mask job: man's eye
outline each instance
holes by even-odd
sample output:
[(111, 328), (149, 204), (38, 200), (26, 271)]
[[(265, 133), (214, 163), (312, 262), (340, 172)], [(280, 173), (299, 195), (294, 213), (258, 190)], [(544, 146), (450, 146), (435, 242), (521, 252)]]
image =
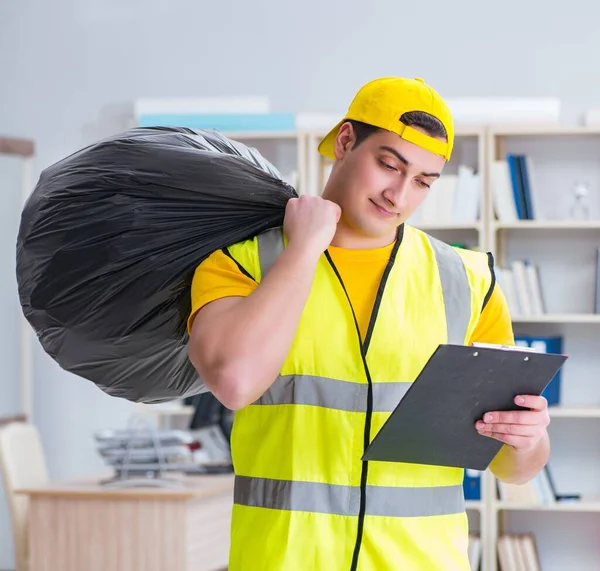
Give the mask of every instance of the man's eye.
[(385, 168), (389, 170), (395, 171), (396, 169), (394, 166), (389, 164), (384, 161), (380, 161), (380, 164)]
[(424, 181), (418, 181), (418, 184), (423, 188), (430, 188), (430, 185)]

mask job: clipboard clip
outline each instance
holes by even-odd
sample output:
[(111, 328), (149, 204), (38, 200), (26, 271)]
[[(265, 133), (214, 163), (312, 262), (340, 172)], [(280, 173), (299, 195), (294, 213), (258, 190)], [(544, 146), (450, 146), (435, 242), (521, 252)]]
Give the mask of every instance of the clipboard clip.
[(516, 351), (534, 353), (539, 353), (540, 351), (533, 347), (516, 346), (485, 343), (474, 342), (472, 345), (473, 347), (494, 349), (510, 351)]

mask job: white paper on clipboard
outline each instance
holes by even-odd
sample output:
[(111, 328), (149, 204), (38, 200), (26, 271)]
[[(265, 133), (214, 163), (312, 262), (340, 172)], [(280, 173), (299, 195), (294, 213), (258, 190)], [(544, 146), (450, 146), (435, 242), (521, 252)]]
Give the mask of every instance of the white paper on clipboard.
[(530, 347), (506, 345), (486, 343), (473, 342), (472, 345), (474, 347), (496, 349), (507, 350), (528, 352), (539, 353), (540, 351), (534, 347)]

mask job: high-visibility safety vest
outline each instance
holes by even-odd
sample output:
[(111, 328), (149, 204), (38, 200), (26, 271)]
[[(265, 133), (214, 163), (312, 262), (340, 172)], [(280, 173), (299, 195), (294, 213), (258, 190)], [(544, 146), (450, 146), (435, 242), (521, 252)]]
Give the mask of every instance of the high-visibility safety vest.
[[(232, 458), (236, 475), (231, 530), (230, 571), (468, 571), (468, 525), (464, 502), (462, 469), (360, 460), (364, 451), (440, 343), (467, 343), (494, 283), (492, 255), (453, 248), (404, 223), (381, 281), (367, 334), (363, 343), (342, 279), (326, 251), (318, 261), (314, 281), (292, 345), (278, 378), (258, 401), (236, 412), (231, 440)], [(284, 246), (280, 228), (229, 248), (229, 253), (258, 283)]]

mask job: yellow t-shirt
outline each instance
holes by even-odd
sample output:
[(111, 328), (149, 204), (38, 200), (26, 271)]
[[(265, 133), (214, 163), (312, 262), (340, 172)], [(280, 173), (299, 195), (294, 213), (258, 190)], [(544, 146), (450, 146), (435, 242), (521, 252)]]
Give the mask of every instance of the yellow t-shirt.
[[(393, 248), (393, 244), (384, 248), (361, 250), (350, 250), (330, 246), (328, 250), (334, 263), (342, 278), (356, 316), (362, 337), (366, 334), (379, 284)], [(234, 261), (220, 250), (212, 254), (197, 267), (193, 278), (191, 290), (191, 303), (192, 309), (188, 324), (190, 330), (195, 315), (205, 305), (220, 298), (232, 296), (246, 297), (257, 287), (257, 283), (242, 273)], [(514, 345), (514, 337), (510, 315), (506, 299), (497, 284), (483, 310), (469, 343), (477, 342)]]

